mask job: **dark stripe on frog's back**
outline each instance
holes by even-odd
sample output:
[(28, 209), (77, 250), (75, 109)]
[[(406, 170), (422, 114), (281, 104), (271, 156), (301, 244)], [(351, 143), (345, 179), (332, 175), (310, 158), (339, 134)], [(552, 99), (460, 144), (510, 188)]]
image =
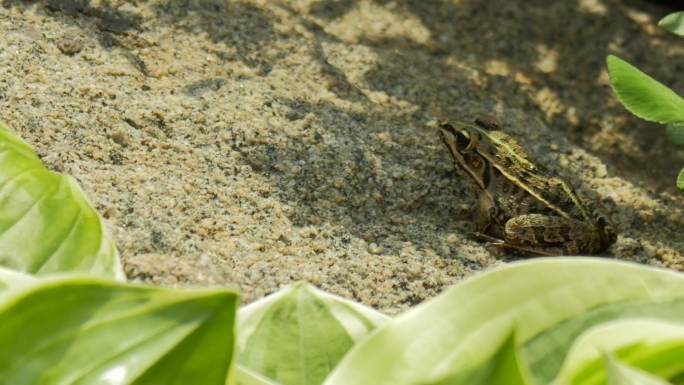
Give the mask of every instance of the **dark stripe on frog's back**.
[[(583, 205), (570, 185), (561, 179), (552, 175), (544, 168), (539, 166), (532, 161), (529, 156), (515, 140), (501, 131), (490, 132), (487, 136), (495, 145), (487, 143), (487, 150), (480, 153), (487, 158), (487, 152), (494, 155), (496, 159), (491, 161), (501, 166), (494, 166), (514, 187), (527, 186), (525, 193), (534, 200), (538, 199), (545, 202), (545, 204), (539, 204), (535, 211), (525, 211), (525, 206), (518, 209), (511, 207), (512, 212), (518, 212), (522, 214), (531, 212), (544, 213), (550, 210), (549, 214), (581, 220), (592, 220), (589, 212)], [(552, 191), (556, 189), (557, 193)]]

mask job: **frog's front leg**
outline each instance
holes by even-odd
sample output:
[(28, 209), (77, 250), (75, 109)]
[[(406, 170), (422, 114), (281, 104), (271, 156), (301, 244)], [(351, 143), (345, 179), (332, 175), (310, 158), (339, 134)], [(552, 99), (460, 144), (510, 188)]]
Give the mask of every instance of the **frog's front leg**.
[(600, 241), (595, 228), (589, 223), (564, 217), (538, 214), (527, 214), (511, 218), (504, 225), (504, 247), (521, 248), (543, 255), (556, 255), (589, 254), (594, 253), (598, 250)]

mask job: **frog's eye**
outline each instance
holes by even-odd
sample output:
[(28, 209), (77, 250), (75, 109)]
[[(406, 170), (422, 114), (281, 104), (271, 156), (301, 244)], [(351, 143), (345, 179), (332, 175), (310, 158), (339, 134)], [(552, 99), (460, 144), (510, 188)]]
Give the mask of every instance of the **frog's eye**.
[(470, 139), (470, 135), (467, 131), (456, 129), (453, 125), (446, 123), (440, 124), (440, 133), (443, 140), (449, 142), (453, 143), (458, 151), (464, 151), (471, 143)]
[(464, 149), (465, 149), (469, 146), (470, 142), (470, 136), (468, 132), (464, 131), (457, 131), (456, 134), (456, 138), (459, 148)]

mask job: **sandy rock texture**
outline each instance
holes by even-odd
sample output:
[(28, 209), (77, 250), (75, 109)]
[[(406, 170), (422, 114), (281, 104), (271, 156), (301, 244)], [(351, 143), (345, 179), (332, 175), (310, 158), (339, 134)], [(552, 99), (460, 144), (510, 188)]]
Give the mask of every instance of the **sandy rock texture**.
[(475, 229), (470, 216), (475, 203), (474, 190), (454, 168), (435, 132), (434, 119), (444, 117), (471, 119), (482, 114), (497, 116), (535, 159), (573, 183), (584, 196), (597, 202), (618, 227), (621, 236), (608, 253), (616, 258), (684, 270), (684, 194), (674, 188), (674, 178), (684, 162), (684, 152), (667, 142), (662, 127), (635, 119), (618, 104), (610, 89), (604, 63), (607, 53), (618, 54), (679, 92), (684, 92), (684, 41), (655, 27), (657, 20), (672, 10), (657, 2), (604, 0), (452, 0), (448, 1), (216, 0), (70, 0), (26, 1), (0, 0), (0, 117), (34, 147), (49, 168), (75, 176), (112, 230), (130, 279), (166, 285), (232, 285), (240, 288), (247, 303), (298, 279), (393, 314), (434, 295), (475, 272), (516, 258), (494, 254), (466, 234)]

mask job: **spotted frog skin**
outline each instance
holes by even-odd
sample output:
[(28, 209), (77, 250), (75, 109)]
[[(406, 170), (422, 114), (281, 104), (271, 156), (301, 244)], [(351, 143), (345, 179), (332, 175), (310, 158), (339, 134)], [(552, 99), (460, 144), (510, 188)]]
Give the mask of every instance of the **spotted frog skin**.
[(442, 122), (439, 128), (440, 136), (454, 159), (455, 166), (475, 187), (478, 193), (479, 207), (475, 214), (478, 236), (498, 246), (524, 254), (535, 255), (566, 255), (597, 254), (602, 252), (616, 241), (616, 232), (608, 220), (590, 208), (588, 204), (579, 198), (569, 183), (553, 175), (532, 161), (528, 155), (512, 137), (502, 132), (497, 124), (479, 118), (474, 124), (462, 122)]

